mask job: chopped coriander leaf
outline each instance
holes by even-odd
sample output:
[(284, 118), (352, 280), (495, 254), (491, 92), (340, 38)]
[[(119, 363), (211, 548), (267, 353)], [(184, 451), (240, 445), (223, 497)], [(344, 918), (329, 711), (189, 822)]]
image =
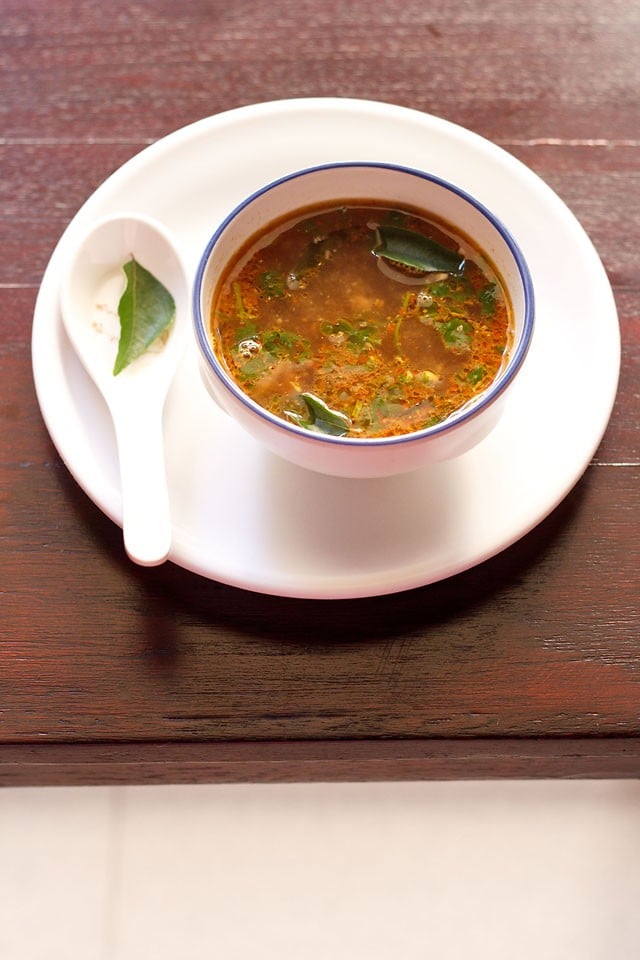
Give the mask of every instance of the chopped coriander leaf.
[(470, 348), (472, 342), (473, 328), (471, 322), (455, 317), (450, 320), (436, 323), (436, 327), (439, 331), (446, 346), (456, 350), (466, 350)]
[(494, 282), (488, 284), (478, 292), (478, 298), (480, 302), (483, 316), (494, 316), (496, 307), (497, 287), (496, 283)]
[(333, 323), (324, 323), (321, 328), (323, 333), (330, 338), (341, 334), (350, 347), (356, 350), (369, 349), (380, 344), (381, 340), (379, 332), (376, 325), (363, 320), (356, 324), (349, 322), (343, 318)]
[(257, 328), (255, 322), (251, 321), (247, 321), (236, 328), (236, 345), (245, 340), (256, 338), (257, 334)]
[(478, 385), (484, 378), (486, 375), (486, 371), (484, 366), (477, 366), (470, 371), (467, 376), (466, 379), (467, 382), (474, 386)]
[(300, 358), (309, 354), (309, 341), (305, 339), (296, 333), (280, 329), (276, 329), (266, 332), (263, 336), (263, 343), (266, 350), (280, 357), (285, 356), (293, 357), (296, 356)]
[(262, 376), (265, 372), (273, 367), (277, 361), (277, 357), (270, 353), (264, 351), (250, 358), (240, 366), (240, 374), (248, 380), (252, 380)]
[(284, 297), (286, 293), (286, 284), (284, 276), (280, 273), (274, 270), (265, 270), (258, 276), (258, 286), (263, 296), (267, 299), (276, 299)]
[(243, 297), (241, 285), (237, 282), (233, 282), (233, 287), (234, 301), (237, 315), (240, 320), (246, 323), (253, 319), (253, 314), (246, 308)]

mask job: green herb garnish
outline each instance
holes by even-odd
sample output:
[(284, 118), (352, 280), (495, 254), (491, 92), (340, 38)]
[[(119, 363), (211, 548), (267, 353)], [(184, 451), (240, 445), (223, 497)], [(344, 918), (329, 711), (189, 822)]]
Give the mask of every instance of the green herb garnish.
[(265, 270), (258, 278), (258, 285), (262, 295), (266, 299), (279, 299), (284, 297), (286, 293), (286, 287), (285, 280), (282, 274), (274, 270)]
[(234, 302), (238, 318), (246, 324), (252, 322), (254, 319), (254, 315), (245, 305), (242, 295), (242, 290), (240, 285), (238, 282), (234, 282), (232, 286), (233, 288)]
[(118, 305), (118, 312), (120, 323), (120, 335), (117, 354), (112, 374), (118, 374), (148, 349), (152, 343), (170, 327), (174, 320), (176, 311), (174, 298), (164, 285), (132, 257), (123, 267), (127, 281), (127, 285)]
[(242, 376), (248, 381), (253, 380), (261, 376), (268, 370), (275, 366), (277, 359), (274, 355), (263, 350), (261, 353), (251, 357), (242, 364), (239, 369)]
[(265, 349), (271, 353), (278, 357), (288, 357), (292, 359), (304, 359), (310, 355), (310, 345), (309, 341), (298, 334), (294, 332), (278, 329), (273, 329), (263, 334), (262, 341)]
[(473, 386), (478, 385), (483, 379), (486, 375), (486, 371), (484, 366), (477, 366), (470, 371), (466, 377), (466, 381)]
[(471, 323), (455, 316), (453, 319), (435, 324), (443, 339), (445, 346), (458, 350), (467, 349), (471, 346), (471, 340), (473, 332), (473, 327)]
[(474, 288), (468, 279), (463, 276), (456, 276), (429, 284), (426, 289), (429, 294), (435, 298), (442, 299), (449, 302), (462, 304), (474, 298)]
[(380, 225), (375, 232), (375, 242), (371, 252), (390, 261), (425, 272), (442, 272), (457, 274), (463, 270), (464, 258), (459, 252), (451, 250), (415, 231), (390, 225)]
[(395, 398), (391, 389), (388, 396), (379, 395), (370, 403), (370, 416), (373, 423), (379, 425), (382, 420), (401, 417), (407, 412), (406, 407)]
[(322, 332), (327, 336), (343, 334), (348, 346), (356, 351), (371, 350), (373, 346), (378, 346), (381, 340), (379, 331), (375, 325), (363, 319), (356, 324), (352, 323), (345, 319), (341, 319), (333, 323), (324, 323), (321, 327)]
[(255, 323), (250, 319), (238, 326), (236, 333), (236, 346), (248, 339), (254, 339), (257, 335), (257, 328)]
[(493, 282), (488, 284), (478, 292), (478, 298), (481, 304), (481, 308), (483, 316), (494, 316), (496, 306), (497, 288), (497, 284)]
[(349, 430), (351, 426), (351, 421), (345, 414), (329, 408), (325, 402), (313, 394), (303, 392), (300, 396), (306, 407), (306, 415), (291, 411), (286, 411), (287, 415), (299, 425), (312, 431), (334, 436), (344, 436)]

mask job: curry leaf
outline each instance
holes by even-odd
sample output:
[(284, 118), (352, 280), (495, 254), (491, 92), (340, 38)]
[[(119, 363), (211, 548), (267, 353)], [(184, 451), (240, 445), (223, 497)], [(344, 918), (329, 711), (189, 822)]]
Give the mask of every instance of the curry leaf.
[(175, 302), (171, 294), (157, 278), (132, 257), (123, 267), (127, 282), (126, 288), (119, 302), (118, 311), (120, 322), (120, 335), (118, 349), (113, 371), (115, 376), (146, 351), (149, 347), (172, 323), (175, 317)]
[(464, 263), (464, 258), (459, 252), (451, 250), (415, 231), (390, 225), (380, 225), (376, 230), (376, 239), (371, 253), (394, 262), (426, 272), (444, 272), (454, 274), (461, 273)]
[(305, 421), (298, 419), (299, 424), (311, 430), (335, 436), (344, 436), (349, 430), (351, 422), (347, 416), (340, 412), (329, 408), (325, 402), (313, 394), (307, 392), (300, 395), (307, 407), (308, 417)]

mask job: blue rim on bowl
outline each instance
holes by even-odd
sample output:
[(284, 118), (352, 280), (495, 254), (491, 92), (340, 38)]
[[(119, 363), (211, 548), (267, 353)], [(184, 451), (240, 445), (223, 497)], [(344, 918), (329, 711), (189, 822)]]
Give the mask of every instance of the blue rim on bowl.
[(395, 164), (367, 161), (351, 161), (317, 165), (299, 170), (270, 182), (247, 197), (230, 212), (215, 230), (202, 255), (196, 272), (193, 294), (193, 312), (195, 331), (201, 352), (220, 381), (246, 407), (265, 421), (295, 435), (310, 436), (308, 430), (274, 415), (247, 396), (222, 367), (212, 347), (207, 330), (208, 317), (202, 315), (202, 285), (206, 269), (213, 251), (223, 233), (241, 212), (260, 197), (283, 184), (317, 172), (350, 168), (360, 168), (390, 170), (420, 178), (448, 191), (470, 204), (489, 221), (502, 238), (513, 258), (522, 283), (524, 304), (523, 324), (518, 341), (505, 369), (472, 405), (463, 407), (438, 424), (409, 433), (395, 436), (358, 438), (312, 433), (313, 438), (320, 443), (369, 448), (414, 443), (428, 436), (437, 436), (476, 417), (499, 397), (511, 382), (521, 367), (530, 346), (534, 324), (534, 290), (531, 275), (520, 247), (506, 226), (482, 203), (463, 189), (442, 178), (418, 169)]

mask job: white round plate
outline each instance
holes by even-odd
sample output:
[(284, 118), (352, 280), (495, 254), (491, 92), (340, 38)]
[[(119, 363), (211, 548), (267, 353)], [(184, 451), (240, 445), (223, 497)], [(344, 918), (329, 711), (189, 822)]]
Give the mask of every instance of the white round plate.
[(536, 328), (531, 348), (501, 422), (487, 439), (463, 457), (404, 476), (379, 480), (346, 480), (313, 474), (286, 463), (263, 450), (212, 403), (199, 379), (195, 346), (188, 350), (168, 398), (165, 416), (166, 451), (174, 536), (171, 560), (210, 579), (269, 594), (311, 598), (348, 598), (396, 592), (443, 579), (489, 558), (516, 541), (550, 513), (582, 475), (604, 433), (614, 401), (620, 365), (620, 338), (615, 304), (604, 269), (588, 237), (570, 211), (542, 180), (508, 153), (479, 136), (446, 121), (413, 110), (376, 102), (334, 99), (300, 99), (247, 106), (197, 122), (148, 147), (108, 178), (81, 208), (60, 239), (45, 272), (35, 309), (32, 339), (33, 370), (39, 403), (50, 435), (69, 471), (98, 507), (116, 523), (122, 522), (116, 445), (109, 414), (67, 340), (60, 317), (59, 284), (76, 236), (93, 220), (125, 210), (154, 216), (174, 232), (191, 273), (216, 225), (245, 196), (275, 178), (305, 166), (334, 161), (373, 160), (419, 167), (460, 185), (493, 210), (519, 242), (532, 272), (536, 298)]

